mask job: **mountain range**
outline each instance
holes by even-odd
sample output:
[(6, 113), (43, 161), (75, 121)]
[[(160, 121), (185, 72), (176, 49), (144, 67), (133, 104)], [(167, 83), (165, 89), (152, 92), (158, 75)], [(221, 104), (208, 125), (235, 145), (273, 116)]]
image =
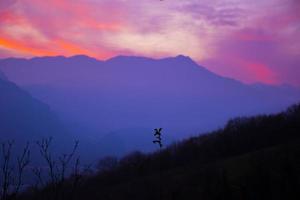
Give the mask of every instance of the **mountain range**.
[(206, 131), (222, 127), (228, 119), (239, 116), (246, 116), (260, 114), (269, 114), (281, 111), (290, 105), (296, 103), (300, 100), (300, 90), (289, 86), (273, 86), (261, 84), (245, 84), (233, 79), (220, 76), (211, 72), (188, 57), (180, 55), (175, 57), (157, 59), (129, 56), (119, 56), (103, 61), (80, 55), (71, 57), (39, 57), (30, 59), (16, 58), (0, 59), (0, 69), (8, 79), (27, 91), (35, 98), (49, 105), (53, 109), (67, 128), (76, 136), (90, 140), (93, 144), (104, 147), (118, 143), (118, 150), (114, 149), (113, 154), (121, 154), (137, 148), (141, 150), (145, 149), (149, 151), (154, 149), (151, 139), (152, 128), (162, 127), (167, 143)]

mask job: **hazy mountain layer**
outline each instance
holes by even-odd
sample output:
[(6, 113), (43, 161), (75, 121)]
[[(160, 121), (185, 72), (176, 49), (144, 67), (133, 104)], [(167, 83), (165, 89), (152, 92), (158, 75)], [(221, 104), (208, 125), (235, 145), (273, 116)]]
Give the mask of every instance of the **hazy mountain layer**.
[[(219, 76), (198, 65), (188, 57), (180, 56), (156, 60), (148, 58), (119, 56), (105, 61), (101, 61), (84, 56), (75, 56), (70, 58), (62, 57), (47, 57), (28, 59), (6, 59), (0, 60), (0, 68), (10, 80), (29, 90), (33, 96), (50, 105), (68, 125), (81, 136), (96, 141), (102, 137), (101, 144), (111, 140), (108, 135), (118, 136), (120, 146), (127, 146), (119, 149), (120, 152), (139, 146), (134, 142), (128, 146), (128, 142), (138, 134), (143, 138), (148, 138), (153, 128), (163, 127), (166, 135), (173, 138), (182, 138), (194, 134), (223, 126), (228, 119), (236, 116), (278, 112), (290, 105), (300, 100), (300, 94), (299, 90), (286, 86), (246, 85), (235, 80)], [(152, 143), (145, 139), (144, 143), (149, 144), (148, 150)]]

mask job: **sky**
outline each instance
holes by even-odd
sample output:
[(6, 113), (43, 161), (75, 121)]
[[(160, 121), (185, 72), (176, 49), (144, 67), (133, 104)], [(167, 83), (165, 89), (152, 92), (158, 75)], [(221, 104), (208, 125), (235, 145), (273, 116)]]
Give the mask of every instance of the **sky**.
[(0, 0), (0, 58), (13, 57), (53, 56), (60, 55), (68, 56), (83, 54), (100, 59), (106, 59), (119, 55), (131, 55), (158, 58), (174, 56), (181, 54), (188, 56), (215, 73), (247, 83), (288, 84), (300, 87), (300, 0), (162, 0), (53, 0), (49, 1), (41, 0)]

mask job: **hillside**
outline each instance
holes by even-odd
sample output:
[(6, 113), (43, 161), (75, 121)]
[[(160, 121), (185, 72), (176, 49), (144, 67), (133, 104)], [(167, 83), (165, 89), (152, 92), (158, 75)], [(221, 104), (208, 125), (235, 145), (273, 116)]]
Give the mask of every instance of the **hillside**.
[(51, 136), (59, 138), (67, 138), (67, 133), (64, 127), (55, 114), (51, 111), (50, 107), (45, 104), (34, 98), (27, 92), (23, 90), (13, 83), (9, 81), (0, 78), (0, 141), (3, 142), (7, 140), (16, 140), (16, 139), (20, 142), (24, 142), (28, 141), (32, 142), (38, 139)]
[(7, 79), (5, 75), (1, 70), (0, 73), (0, 79), (4, 80), (8, 80)]
[[(124, 155), (124, 153), (135, 149), (147, 151), (153, 149), (153, 145), (147, 140), (149, 131), (156, 127), (164, 127), (165, 133), (170, 138), (167, 142), (189, 137), (199, 132), (207, 132), (223, 126), (228, 119), (239, 116), (246, 116), (279, 112), (300, 100), (300, 93), (299, 89), (286, 86), (248, 85), (235, 80), (220, 76), (211, 72), (188, 57), (180, 55), (161, 59), (154, 59), (142, 57), (126, 56), (119, 56), (103, 61), (85, 56), (59, 57), (43, 57), (28, 59), (20, 59), (12, 58), (0, 60), (0, 69), (4, 72), (8, 79), (30, 92), (31, 95), (50, 106), (70, 129), (81, 138), (88, 138), (95, 147), (100, 146), (104, 143), (108, 146), (114, 146), (112, 142), (117, 139), (119, 144), (118, 149), (111, 151), (103, 150), (102, 155), (109, 154)], [(144, 148), (129, 142), (134, 139), (139, 133)], [(149, 130), (144, 132), (139, 130)]]
[[(300, 104), (291, 107), (285, 112), (274, 115), (264, 115), (253, 117), (239, 118), (229, 121), (224, 128), (208, 134), (194, 137), (167, 147), (160, 152), (145, 154), (137, 152), (127, 155), (117, 162), (112, 159), (104, 166), (109, 167), (93, 175), (85, 176), (75, 188), (71, 179), (61, 187), (60, 191), (55, 191), (56, 199), (110, 199), (115, 200), (124, 199), (150, 199), (207, 199), (211, 200), (234, 199), (264, 200), (269, 199), (299, 199), (300, 195), (299, 189), (300, 185)], [(51, 199), (53, 192), (49, 187), (36, 193), (28, 192), (20, 199)]]

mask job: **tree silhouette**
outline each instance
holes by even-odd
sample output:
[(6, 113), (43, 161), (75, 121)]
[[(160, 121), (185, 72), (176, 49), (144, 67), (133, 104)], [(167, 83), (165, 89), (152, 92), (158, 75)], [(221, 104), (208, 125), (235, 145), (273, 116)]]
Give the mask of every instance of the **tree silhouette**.
[(162, 141), (162, 132), (161, 134), (162, 128), (157, 128), (153, 130), (155, 131), (154, 136), (156, 138), (153, 142), (154, 144), (158, 144), (159, 146), (159, 150), (160, 148), (159, 153), (159, 185), (160, 183), (159, 190), (159, 199), (162, 199), (162, 171), (161, 167), (162, 169), (161, 162), (162, 164), (161, 154), (161, 150), (163, 146)]
[(1, 182), (1, 189), (0, 193), (1, 195), (0, 199), (2, 200), (6, 200), (13, 197), (16, 198), (19, 193), (20, 189), (23, 184), (23, 176), (25, 169), (28, 165), (30, 161), (30, 156), (29, 143), (25, 146), (20, 156), (18, 156), (16, 160), (12, 160), (13, 156), (12, 152), (14, 144), (14, 141), (8, 141), (2, 143), (1, 147), (1, 171), (0, 175), (1, 179), (0, 184)]
[(154, 129), (155, 132), (154, 135), (156, 138), (157, 139), (153, 141), (154, 144), (158, 144), (161, 149), (163, 147), (162, 140), (161, 136), (163, 136), (161, 134), (162, 128), (157, 128), (159, 129)]

